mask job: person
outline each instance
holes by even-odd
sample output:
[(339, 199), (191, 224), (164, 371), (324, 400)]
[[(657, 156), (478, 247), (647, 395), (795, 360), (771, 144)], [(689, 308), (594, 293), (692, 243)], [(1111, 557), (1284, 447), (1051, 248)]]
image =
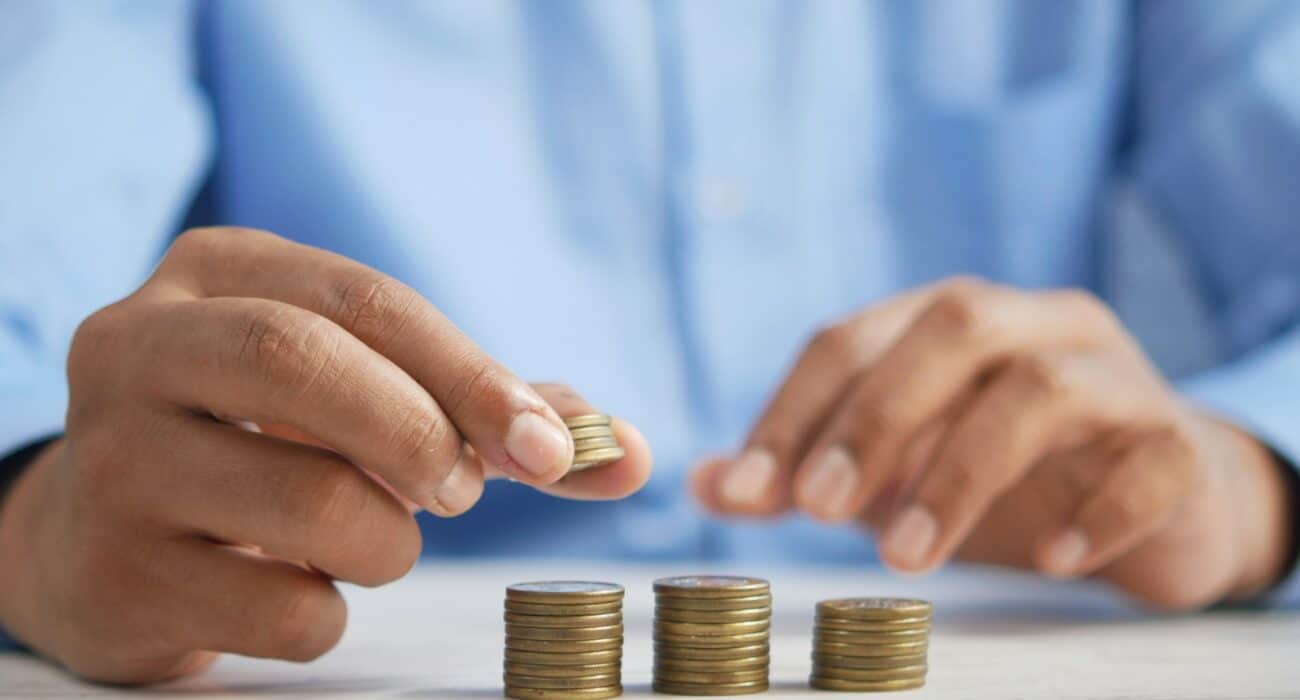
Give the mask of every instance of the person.
[[(0, 626), (18, 643), (89, 679), (136, 684), (197, 672), (223, 652), (296, 660), (314, 659), (338, 641), (346, 615), (333, 581), (379, 586), (403, 575), (422, 552), (434, 560), (471, 554), (870, 562), (921, 573), (954, 559), (1007, 565), (1058, 577), (1097, 576), (1141, 603), (1172, 609), (1293, 598), (1300, 373), (1300, 5), (1291, 2), (547, 3), (170, 1), (0, 3), (0, 444), (8, 486), (0, 512)], [(618, 414), (623, 462), (564, 477), (572, 446), (559, 418), (595, 410)]]

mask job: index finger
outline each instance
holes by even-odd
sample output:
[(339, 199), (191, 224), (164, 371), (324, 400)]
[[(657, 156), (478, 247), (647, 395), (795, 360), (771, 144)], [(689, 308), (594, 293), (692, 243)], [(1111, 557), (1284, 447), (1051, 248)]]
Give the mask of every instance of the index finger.
[(401, 368), (426, 389), (484, 461), (515, 478), (536, 485), (550, 483), (566, 473), (573, 446), (559, 416), (532, 388), (487, 355), (429, 302), (401, 282), (341, 255), (297, 243), (263, 232), (244, 229), (196, 229), (180, 238), (157, 275), (180, 282), (202, 296), (234, 296), (257, 297), (281, 301), (326, 317)]

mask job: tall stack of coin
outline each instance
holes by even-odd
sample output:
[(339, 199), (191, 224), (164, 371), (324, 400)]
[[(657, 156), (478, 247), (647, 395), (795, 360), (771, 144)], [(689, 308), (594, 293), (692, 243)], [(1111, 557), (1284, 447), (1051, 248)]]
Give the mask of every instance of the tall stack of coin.
[(880, 691), (918, 688), (924, 685), (927, 668), (927, 655), (932, 605), (926, 601), (894, 598), (851, 598), (821, 601), (817, 604), (810, 684), (817, 689), (851, 691)]
[(574, 459), (570, 471), (580, 471), (622, 459), (626, 454), (619, 445), (613, 431), (611, 416), (603, 414), (586, 414), (563, 419), (574, 441)]
[(655, 658), (653, 689), (658, 692), (685, 695), (738, 695), (765, 691), (768, 687), (771, 596), (768, 582), (761, 579), (726, 576), (683, 576), (659, 579), (654, 584), (656, 603), (654, 628)]
[(505, 696), (522, 700), (594, 700), (622, 695), (621, 668), (623, 638), (622, 607), (624, 588), (612, 583), (572, 581), (547, 581), (515, 584), (507, 588), (504, 615), (506, 631), (504, 669)]

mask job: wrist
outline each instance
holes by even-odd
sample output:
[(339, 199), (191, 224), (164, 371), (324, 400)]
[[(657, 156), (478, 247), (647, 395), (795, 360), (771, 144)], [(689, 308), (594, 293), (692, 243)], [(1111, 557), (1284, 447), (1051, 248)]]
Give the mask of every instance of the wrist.
[(23, 464), (9, 482), (0, 502), (0, 626), (13, 636), (24, 626), (18, 619), (25, 607), (22, 601), (27, 600), (20, 574), (32, 571), (33, 553), (36, 549), (42, 509), (39, 504), (50, 502), (43, 495), (50, 465), (62, 450), (64, 443), (61, 438), (41, 443), (39, 449)]
[(1239, 567), (1233, 585), (1226, 594), (1228, 600), (1245, 600), (1264, 593), (1284, 577), (1294, 557), (1294, 496), (1293, 475), (1286, 472), (1290, 468), (1278, 459), (1269, 448), (1252, 436), (1236, 427), (1220, 424), (1230, 445), (1226, 455), (1230, 461), (1226, 463), (1236, 487), (1233, 492), (1239, 559)]

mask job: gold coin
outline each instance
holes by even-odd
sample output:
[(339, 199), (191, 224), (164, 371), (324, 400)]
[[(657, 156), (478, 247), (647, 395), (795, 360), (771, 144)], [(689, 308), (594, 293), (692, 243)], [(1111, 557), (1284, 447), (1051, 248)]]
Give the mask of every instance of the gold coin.
[(580, 689), (610, 687), (621, 683), (620, 674), (607, 674), (598, 676), (567, 678), (520, 676), (507, 673), (502, 676), (507, 686), (541, 689)]
[(506, 686), (504, 692), (506, 697), (518, 700), (602, 700), (620, 696), (623, 691), (621, 684), (604, 688), (576, 689), (547, 689)]
[(927, 664), (927, 657), (926, 653), (892, 656), (864, 657), (844, 656), (814, 652), (812, 658), (815, 665), (820, 665), (851, 669), (872, 670), (900, 668)]
[(668, 644), (655, 644), (654, 650), (657, 659), (666, 659), (699, 660), (720, 661), (769, 656), (769, 645), (764, 643), (741, 646), (731, 646), (704, 648), (698, 647), (687, 647)]
[(602, 582), (572, 581), (542, 581), (515, 584), (508, 587), (506, 594), (507, 600), (530, 603), (557, 604), (571, 604), (604, 603), (622, 601), (624, 594), (624, 588), (617, 584)]
[(655, 620), (654, 625), (655, 631), (675, 635), (709, 636), (722, 635), (731, 635), (758, 632), (767, 632), (770, 628), (770, 619), (752, 621), (719, 623), (710, 624), (706, 623), (675, 622), (660, 620)]
[[(662, 598), (733, 598), (769, 594), (771, 585), (764, 579), (746, 577), (707, 575), (691, 575), (656, 579), (653, 585), (656, 595)], [(669, 605), (661, 600), (660, 604)]]
[(653, 672), (655, 680), (673, 683), (724, 684), (761, 681), (767, 681), (769, 674), (767, 667), (749, 670), (708, 672), (690, 671), (676, 671), (656, 666)]
[(747, 609), (714, 611), (682, 610), (660, 607), (655, 608), (655, 619), (660, 620), (678, 622), (707, 623), (722, 623), (770, 620), (771, 616), (771, 609), (767, 607)]
[(568, 628), (587, 627), (598, 627), (618, 624), (622, 624), (622, 612), (617, 612), (587, 615), (530, 615), (505, 611), (504, 620), (509, 623), (530, 627)]
[(528, 603), (511, 600), (505, 600), (505, 609), (509, 612), (528, 615), (547, 616), (564, 616), (575, 615), (579, 616), (622, 612), (623, 605), (621, 601), (616, 601), (605, 603), (573, 604)]
[(681, 611), (688, 610), (713, 612), (718, 611), (764, 608), (770, 608), (772, 600), (770, 593), (765, 593), (757, 595), (731, 598), (691, 598), (660, 596), (657, 599), (657, 609), (669, 609)]
[(691, 659), (671, 658), (656, 654), (654, 667), (676, 671), (727, 671), (748, 670), (758, 668), (767, 668), (770, 664), (770, 657), (766, 653), (762, 655), (731, 659)]
[(728, 684), (702, 684), (680, 683), (655, 680), (652, 685), (653, 690), (658, 693), (699, 696), (737, 695), (758, 693), (767, 691), (769, 687), (768, 681), (759, 681)]
[(610, 415), (604, 414), (585, 414), (581, 415), (563, 418), (565, 426), (570, 429), (594, 426), (606, 426), (611, 425), (612, 419)]
[(517, 676), (554, 678), (582, 678), (594, 676), (601, 676), (621, 673), (621, 663), (607, 663), (571, 666), (567, 665), (553, 665), (531, 664), (514, 662), (507, 659), (504, 664), (504, 670), (507, 675)]
[(924, 677), (927, 671), (927, 665), (901, 667), (889, 669), (851, 669), (815, 664), (812, 668), (812, 676), (844, 680), (863, 680), (876, 681), (893, 680)]
[(658, 646), (676, 646), (690, 648), (727, 648), (754, 645), (766, 645), (769, 641), (769, 634), (767, 630), (762, 631), (728, 635), (686, 635), (665, 633), (656, 629), (653, 638)]
[(574, 466), (590, 464), (597, 464), (615, 461), (623, 458), (626, 454), (622, 447), (614, 447), (598, 448), (579, 451), (575, 451), (573, 462)]
[(815, 639), (813, 645), (814, 650), (819, 653), (843, 656), (872, 657), (906, 655), (928, 652), (928, 641), (923, 641), (871, 645), (835, 643)]
[(895, 620), (903, 618), (929, 618), (932, 613), (932, 605), (924, 600), (897, 598), (846, 598), (820, 601), (816, 606), (816, 615), (846, 619), (869, 620)]
[(875, 681), (863, 680), (846, 680), (814, 676), (810, 678), (810, 685), (814, 688), (828, 690), (867, 692), (878, 691), (893, 691), (919, 688), (925, 685), (925, 677), (905, 679)]
[(602, 664), (620, 663), (622, 658), (622, 645), (614, 648), (587, 651), (583, 652), (554, 652), (525, 650), (506, 648), (504, 656), (507, 664), (516, 663), (575, 668), (582, 668), (588, 666)]
[(597, 449), (602, 449), (620, 446), (616, 438), (611, 435), (604, 437), (598, 437), (586, 438), (574, 440), (574, 447), (575, 453), (582, 453)]
[(623, 642), (622, 637), (588, 640), (545, 640), (529, 639), (507, 636), (505, 645), (507, 649), (553, 653), (558, 654), (570, 654), (609, 650), (621, 650)]
[(816, 628), (854, 632), (884, 632), (910, 630), (928, 630), (932, 627), (929, 618), (904, 618), (886, 621), (874, 621), (856, 620), (828, 617), (818, 615), (813, 623)]
[(571, 428), (569, 431), (571, 436), (575, 441), (595, 437), (611, 437), (615, 435), (612, 425), (594, 425), (585, 427)]
[(505, 629), (507, 637), (511, 639), (548, 640), (566, 641), (577, 640), (588, 640), (621, 639), (624, 631), (623, 624), (584, 628), (536, 627), (528, 627), (507, 623)]
[(824, 641), (850, 644), (875, 645), (925, 640), (928, 639), (929, 634), (928, 630), (909, 630), (889, 632), (874, 632), (868, 633), (831, 630), (816, 628), (814, 632), (814, 639)]

